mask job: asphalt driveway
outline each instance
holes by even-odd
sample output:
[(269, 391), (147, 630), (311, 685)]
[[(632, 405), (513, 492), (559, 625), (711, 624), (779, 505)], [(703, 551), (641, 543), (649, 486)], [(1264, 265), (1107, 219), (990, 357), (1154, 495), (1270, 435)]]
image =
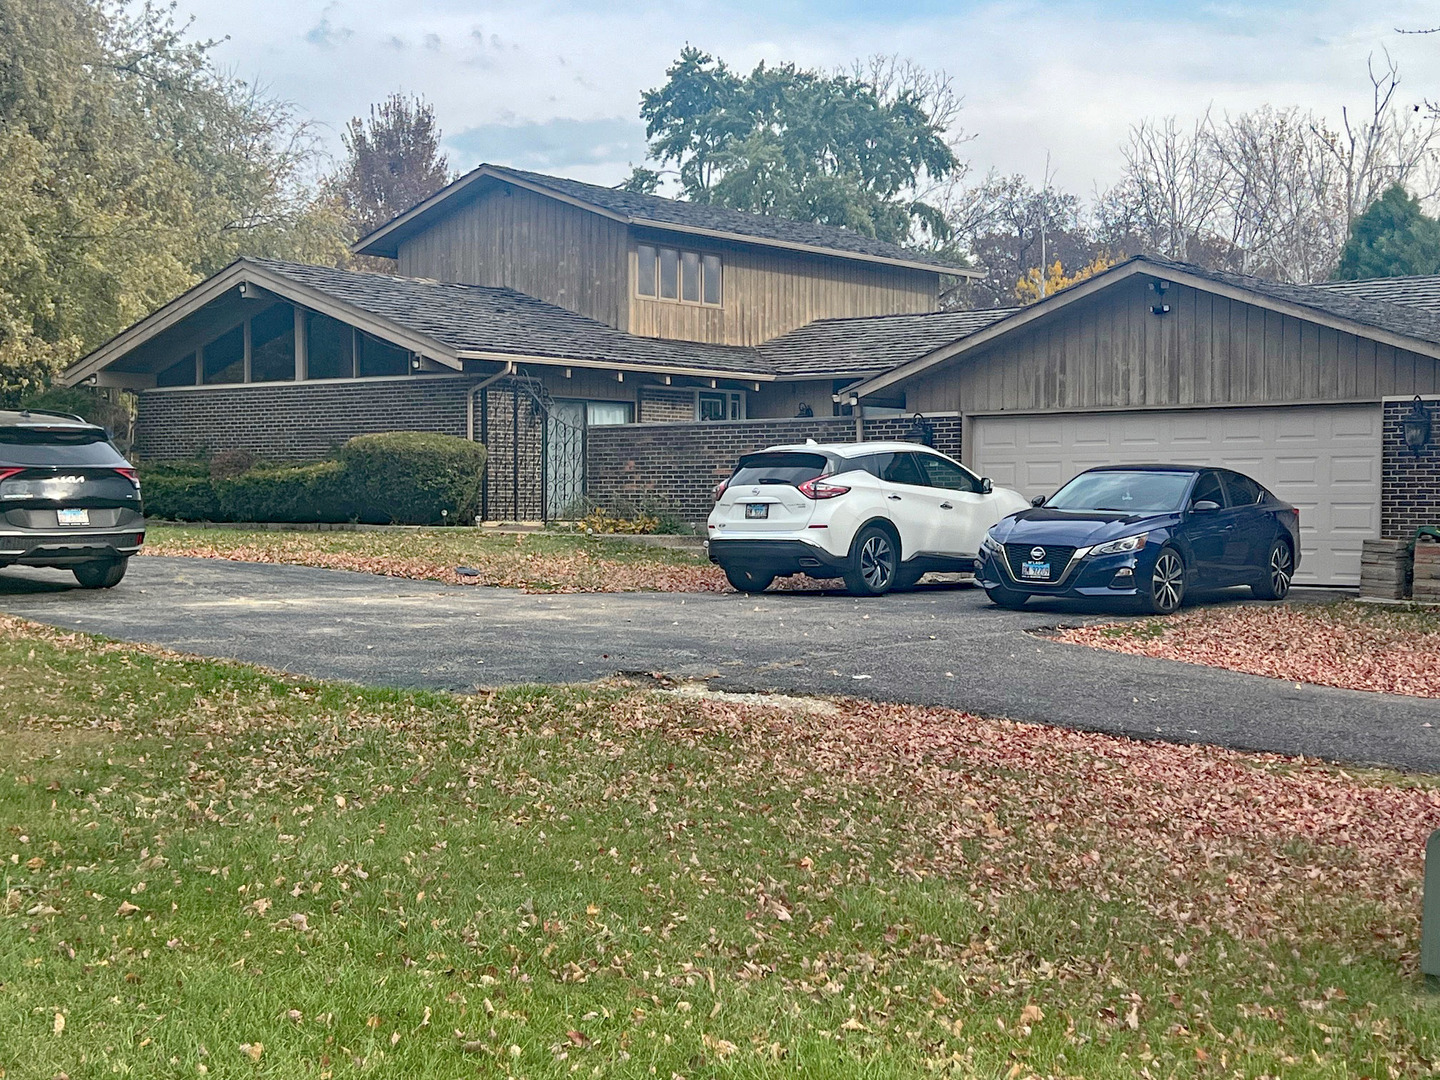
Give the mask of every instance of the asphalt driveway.
[[(1066, 645), (1034, 635), (1038, 629), (1114, 618), (1051, 602), (1008, 613), (991, 607), (978, 589), (943, 585), (864, 601), (833, 593), (529, 595), (503, 589), (452, 586), (301, 567), (145, 556), (134, 560), (124, 584), (110, 592), (86, 592), (58, 571), (0, 570), (0, 610), (53, 625), (316, 676), (373, 684), (458, 690), (527, 682), (584, 682), (628, 671), (707, 679), (718, 689), (857, 695), (1145, 738), (1200, 742), (1440, 773), (1440, 701), (1304, 686), (1211, 668)], [(1303, 591), (1296, 602), (1336, 595)]]

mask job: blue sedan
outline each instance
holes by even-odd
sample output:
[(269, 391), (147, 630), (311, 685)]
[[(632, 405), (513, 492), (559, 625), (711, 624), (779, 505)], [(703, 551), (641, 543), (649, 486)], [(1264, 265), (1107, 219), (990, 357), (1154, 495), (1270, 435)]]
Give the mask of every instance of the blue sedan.
[(1049, 498), (1036, 499), (1033, 508), (1009, 516), (990, 529), (983, 545), (976, 579), (996, 605), (1016, 609), (1035, 595), (1083, 598), (1132, 597), (1151, 613), (1168, 614), (1179, 608), (1188, 591), (1248, 585), (1257, 599), (1284, 599), (1299, 561), (1299, 510), (1276, 497), (1252, 479), (1232, 470), (1190, 466), (1148, 465), (1096, 468), (1080, 474)]

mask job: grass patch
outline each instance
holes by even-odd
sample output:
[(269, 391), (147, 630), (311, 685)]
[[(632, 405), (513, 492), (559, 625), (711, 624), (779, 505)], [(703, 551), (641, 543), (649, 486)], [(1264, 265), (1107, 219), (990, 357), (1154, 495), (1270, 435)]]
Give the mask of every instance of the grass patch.
[[(514, 587), (539, 592), (684, 591), (717, 591), (726, 587), (723, 574), (706, 559), (703, 551), (657, 547), (608, 537), (550, 533), (488, 534), (469, 529), (421, 529), (383, 532), (230, 530), (151, 524), (144, 553), (293, 564), (364, 572), (411, 579)], [(475, 572), (458, 574), (459, 567)]]
[(1440, 818), (1440, 795), (1431, 779), (1345, 773), (1308, 763), (984, 721), (953, 712), (852, 701), (760, 705), (639, 690), (524, 688), (470, 698), (324, 684), (0, 619), (0, 748), (8, 765), (0, 779), (0, 1071), (16, 1076), (523, 1076), (1036, 1076), (1426, 1075), (1440, 1048), (1440, 1011), (1416, 973), (1421, 843)]
[(1418, 608), (1396, 608), (1346, 600), (1325, 603), (1239, 604), (1193, 608), (1168, 618), (1066, 629), (1057, 635), (1063, 641), (1134, 654), (1208, 665), (1295, 682), (1427, 697), (1440, 697), (1440, 612)]

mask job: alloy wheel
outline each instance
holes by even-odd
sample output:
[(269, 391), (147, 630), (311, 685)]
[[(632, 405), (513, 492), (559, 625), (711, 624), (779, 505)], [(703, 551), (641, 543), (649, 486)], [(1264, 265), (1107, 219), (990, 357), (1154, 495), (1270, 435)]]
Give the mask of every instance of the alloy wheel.
[(1289, 548), (1283, 543), (1276, 543), (1272, 550), (1269, 567), (1271, 590), (1276, 599), (1283, 599), (1288, 593), (1293, 573), (1293, 563)]
[(1152, 577), (1152, 592), (1155, 610), (1168, 613), (1179, 608), (1184, 591), (1184, 568), (1180, 557), (1173, 551), (1167, 549), (1161, 553), (1156, 562)]
[(888, 539), (882, 533), (877, 533), (867, 538), (861, 548), (859, 561), (861, 573), (866, 582), (872, 590), (881, 591), (887, 587), (894, 572), (894, 550)]

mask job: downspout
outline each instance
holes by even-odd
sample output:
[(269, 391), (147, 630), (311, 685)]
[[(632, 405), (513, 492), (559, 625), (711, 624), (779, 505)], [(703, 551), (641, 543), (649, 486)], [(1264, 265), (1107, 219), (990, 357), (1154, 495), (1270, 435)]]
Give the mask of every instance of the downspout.
[(471, 442), (475, 441), (475, 400), (477, 395), (500, 380), (515, 373), (515, 361), (506, 361), (504, 367), (498, 372), (474, 385), (470, 389), (467, 406), (467, 417), (468, 437)]

